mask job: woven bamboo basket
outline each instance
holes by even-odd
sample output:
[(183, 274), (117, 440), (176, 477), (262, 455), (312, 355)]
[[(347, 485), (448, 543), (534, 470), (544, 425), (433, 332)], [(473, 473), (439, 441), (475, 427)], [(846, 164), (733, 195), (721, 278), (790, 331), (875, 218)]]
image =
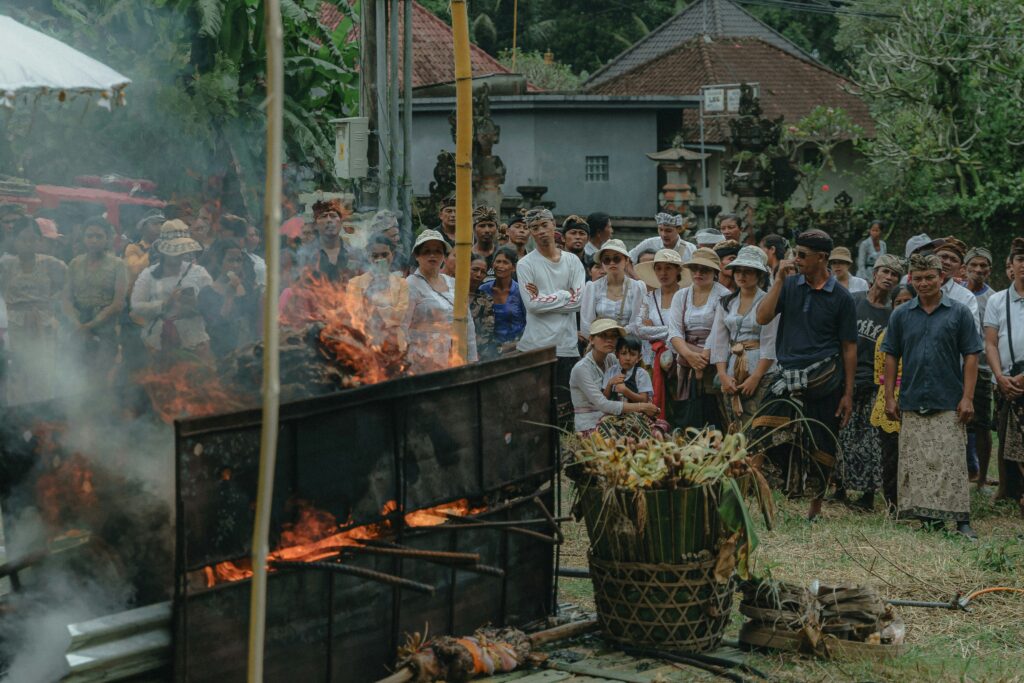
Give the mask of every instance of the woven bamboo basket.
[(588, 555), (599, 622), (606, 638), (630, 646), (644, 645), (701, 652), (715, 649), (719, 644), (730, 618), (735, 582), (718, 583), (714, 577), (715, 557), (706, 550), (676, 563), (642, 563), (605, 560)]

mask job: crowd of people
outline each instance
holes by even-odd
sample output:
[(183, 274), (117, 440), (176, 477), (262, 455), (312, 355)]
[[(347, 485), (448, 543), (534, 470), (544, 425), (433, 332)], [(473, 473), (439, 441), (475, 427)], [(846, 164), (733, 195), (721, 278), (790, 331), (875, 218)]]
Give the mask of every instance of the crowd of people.
[(874, 509), (878, 493), (891, 513), (921, 519), (929, 528), (952, 522), (965, 537), (976, 537), (969, 520), (969, 480), (986, 487), (993, 446), (992, 430), (999, 430), (999, 496), (1021, 501), (1024, 445), (1024, 238), (1016, 239), (1004, 264), (1011, 287), (996, 293), (988, 283), (995, 257), (984, 247), (969, 248), (956, 237), (913, 236), (901, 259), (887, 250), (881, 221), (871, 223), (855, 254), (820, 230), (807, 230), (791, 241), (772, 232), (758, 242), (739, 216), (726, 214), (691, 236), (686, 217), (658, 212), (657, 234), (631, 248), (615, 237), (609, 215), (569, 216), (559, 224), (545, 207), (518, 213), (505, 223), (490, 206), (474, 209), (470, 270), (468, 358), (455, 358), (455, 206), (449, 197), (440, 208), (437, 225), (420, 230), (406, 253), (396, 215), (385, 210), (357, 223), (338, 199), (314, 202), (311, 220), (283, 244), (278, 292), (268, 292), (261, 232), (251, 221), (204, 204), (197, 212), (184, 202), (147, 215), (129, 230), (96, 216), (58, 233), (14, 205), (0, 206), (0, 291), (5, 339), (4, 400), (8, 405), (49, 399), (67, 389), (57, 358), (67, 359), (95, 386), (117, 386), (124, 378), (188, 354), (214, 367), (260, 337), (265, 298), (275, 296), (282, 324), (313, 319), (320, 286), (335, 288), (372, 342), (400, 350), (412, 374), (553, 346), (557, 357), (556, 401), (561, 421), (582, 435), (627, 419), (661, 431), (705, 427), (745, 431), (779, 470), (781, 485), (795, 496), (811, 487), (809, 518), (817, 517), (831, 482), (833, 498), (858, 509)]

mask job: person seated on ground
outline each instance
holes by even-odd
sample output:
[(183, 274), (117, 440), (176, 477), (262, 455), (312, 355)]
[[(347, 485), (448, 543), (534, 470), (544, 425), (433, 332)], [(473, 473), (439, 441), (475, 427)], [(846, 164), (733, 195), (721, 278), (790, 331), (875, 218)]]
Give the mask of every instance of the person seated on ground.
[(202, 250), (201, 244), (189, 237), (189, 227), (179, 220), (171, 220), (162, 225), (158, 247), (160, 258), (159, 262), (143, 271), (136, 282), (131, 298), (131, 313), (142, 321), (141, 336), (152, 357), (166, 357), (178, 350), (188, 350), (196, 353), (208, 362), (212, 360), (209, 350), (209, 336), (206, 331), (204, 321), (198, 310), (198, 292), (213, 282), (207, 270), (188, 258)]
[(574, 417), (574, 428), (577, 433), (584, 436), (594, 431), (600, 421), (608, 416), (616, 416), (632, 413), (643, 413), (652, 418), (660, 412), (652, 402), (626, 402), (607, 398), (603, 392), (605, 374), (615, 363), (614, 352), (619, 339), (625, 335), (625, 328), (608, 319), (597, 319), (590, 326), (590, 349), (572, 368), (569, 385)]
[(652, 401), (654, 391), (651, 377), (641, 365), (641, 342), (636, 336), (627, 335), (619, 338), (616, 344), (615, 362), (610, 364), (604, 375), (604, 395), (608, 398), (634, 403), (647, 403)]
[(198, 293), (198, 309), (203, 318), (213, 354), (217, 360), (221, 360), (235, 350), (255, 340), (260, 337), (261, 290), (255, 281), (253, 270), (246, 267), (247, 257), (235, 240), (222, 239), (215, 241), (208, 251), (209, 273), (213, 281)]
[(501, 354), (515, 352), (515, 346), (524, 331), (526, 323), (526, 309), (518, 284), (514, 278), (518, 260), (515, 248), (510, 245), (501, 248), (496, 252), (492, 264), (495, 276), (494, 280), (481, 284), (479, 291), (491, 298), (494, 317), (494, 334)]
[(85, 221), (83, 232), (85, 253), (74, 258), (68, 266), (68, 275), (64, 298), (65, 312), (71, 325), (73, 342), (77, 352), (77, 360), (91, 375), (90, 384), (102, 383), (113, 367), (118, 349), (117, 322), (126, 302), (127, 288), (127, 273), (123, 260), (110, 253), (110, 244), (114, 235), (114, 228), (101, 216)]

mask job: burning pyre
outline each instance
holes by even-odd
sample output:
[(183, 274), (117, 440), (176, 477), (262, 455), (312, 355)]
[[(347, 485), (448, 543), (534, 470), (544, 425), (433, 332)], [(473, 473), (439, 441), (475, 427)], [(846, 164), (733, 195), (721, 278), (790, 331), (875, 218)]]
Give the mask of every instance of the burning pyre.
[[(339, 524), (334, 515), (303, 502), (297, 503), (297, 520), (283, 525), (278, 546), (268, 557), (268, 566), (278, 561), (293, 562), (314, 562), (338, 556), (347, 548), (362, 546), (364, 542), (385, 537), (392, 531), (393, 525), (389, 518), (399, 509), (396, 501), (388, 501), (380, 510), (383, 522), (353, 527)], [(452, 518), (472, 515), (483, 511), (485, 507), (473, 507), (466, 498), (433, 507), (409, 512), (401, 517), (405, 527), (425, 527), (443, 524)], [(212, 587), (221, 583), (240, 581), (252, 577), (251, 561), (246, 560), (222, 562), (202, 570), (205, 586)]]
[[(359, 287), (308, 277), (296, 290), (280, 314), (280, 380), (282, 400), (290, 401), (378, 383), (410, 374), (404, 330), (404, 316), (377, 306)], [(263, 342), (258, 341), (233, 353), (222, 361), (216, 371), (194, 358), (179, 361), (160, 370), (141, 373), (136, 378), (145, 389), (157, 413), (166, 423), (184, 417), (196, 417), (254, 407), (258, 404), (262, 384)], [(460, 365), (464, 362), (453, 354), (449, 367)]]

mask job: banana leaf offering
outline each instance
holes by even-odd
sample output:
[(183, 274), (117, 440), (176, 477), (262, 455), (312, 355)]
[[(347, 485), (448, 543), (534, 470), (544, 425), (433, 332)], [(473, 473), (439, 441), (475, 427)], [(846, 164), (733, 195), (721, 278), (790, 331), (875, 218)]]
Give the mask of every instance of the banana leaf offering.
[(718, 555), (716, 573), (724, 581), (736, 571), (743, 577), (749, 576), (749, 556), (759, 543), (745, 496), (755, 494), (769, 529), (772, 523), (774, 509), (768, 484), (747, 453), (745, 436), (741, 433), (724, 435), (716, 430), (690, 430), (669, 435), (654, 434), (649, 437), (606, 435), (596, 431), (572, 445), (573, 462), (571, 470), (576, 481), (577, 511), (585, 518), (593, 556), (603, 559), (624, 562), (679, 563), (704, 552)]

